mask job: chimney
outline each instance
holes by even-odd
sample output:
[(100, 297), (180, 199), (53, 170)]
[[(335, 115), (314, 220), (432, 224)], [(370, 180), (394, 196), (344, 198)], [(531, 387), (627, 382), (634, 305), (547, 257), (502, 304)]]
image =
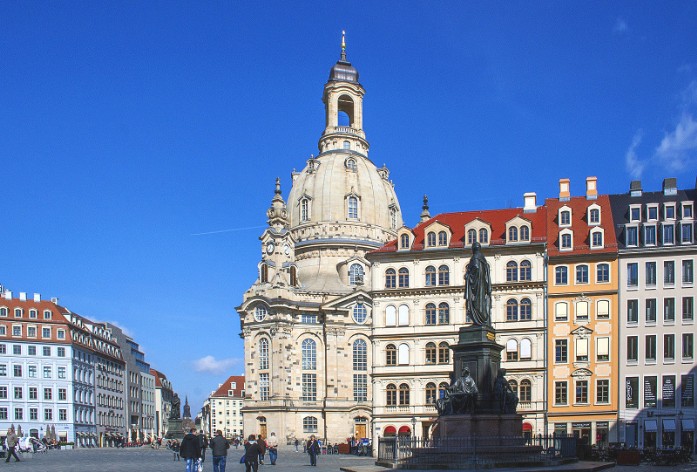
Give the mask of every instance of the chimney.
[(536, 213), (536, 192), (529, 192), (524, 194), (524, 213)]
[(638, 197), (642, 195), (642, 188), (641, 181), (635, 180), (636, 181), (631, 181), (630, 186), (630, 196), (633, 197)]
[(52, 297), (51, 300), (52, 303), (54, 304), (58, 304), (58, 298), (56, 297)]
[(11, 300), (12, 298), (12, 291), (8, 290), (5, 290), (4, 294), (4, 298), (8, 300)]
[(26, 301), (26, 292), (20, 292), (19, 295), (19, 300), (22, 301)]
[(559, 197), (560, 201), (569, 201), (570, 199), (570, 180), (567, 178), (563, 179), (559, 179)]
[(597, 189), (597, 177), (587, 177), (586, 182), (586, 200), (596, 200), (598, 196)]
[(34, 293), (33, 296), (33, 301), (36, 302), (40, 302), (41, 300), (41, 295), (38, 293)]
[(678, 194), (677, 193), (677, 179), (675, 178), (667, 178), (663, 180), (663, 192), (665, 196), (674, 195)]

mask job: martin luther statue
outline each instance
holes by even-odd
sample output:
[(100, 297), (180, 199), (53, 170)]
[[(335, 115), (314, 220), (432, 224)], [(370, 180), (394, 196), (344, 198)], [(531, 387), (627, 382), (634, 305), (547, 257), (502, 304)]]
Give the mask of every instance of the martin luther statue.
[(466, 267), (465, 284), (465, 296), (467, 303), (467, 315), (474, 324), (484, 326), (491, 326), (491, 284), (489, 266), (484, 256), (481, 252), (481, 245), (476, 241), (472, 246), (472, 256)]

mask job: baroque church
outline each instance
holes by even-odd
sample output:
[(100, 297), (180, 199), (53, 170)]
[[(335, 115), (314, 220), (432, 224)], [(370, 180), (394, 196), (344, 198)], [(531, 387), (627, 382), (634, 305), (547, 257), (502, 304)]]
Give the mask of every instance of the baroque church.
[(274, 431), (282, 439), (307, 438), (311, 433), (335, 443), (352, 436), (372, 438), (372, 352), (371, 337), (373, 304), (370, 293), (371, 265), (365, 255), (394, 239), (403, 224), (400, 206), (386, 167), (378, 168), (369, 157), (369, 145), (363, 127), (363, 99), (365, 91), (359, 81), (359, 73), (347, 59), (343, 38), (340, 60), (331, 68), (323, 94), (326, 122), (318, 144), (319, 155), (310, 157), (302, 171), (292, 173), (292, 185), (287, 200), (282, 197), (281, 183), (278, 178), (268, 214), (268, 226), (261, 236), (261, 259), (258, 265), (258, 278), (244, 295), (243, 302), (237, 309), (240, 316), (245, 355), (246, 400), (244, 410), (244, 432), (266, 434)]

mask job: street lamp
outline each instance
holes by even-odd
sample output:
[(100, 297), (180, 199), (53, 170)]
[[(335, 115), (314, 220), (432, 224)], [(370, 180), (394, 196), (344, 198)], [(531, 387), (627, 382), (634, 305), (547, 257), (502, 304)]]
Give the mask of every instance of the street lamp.
[(412, 437), (416, 437), (415, 431), (417, 420), (415, 416), (412, 416), (411, 420), (412, 428)]

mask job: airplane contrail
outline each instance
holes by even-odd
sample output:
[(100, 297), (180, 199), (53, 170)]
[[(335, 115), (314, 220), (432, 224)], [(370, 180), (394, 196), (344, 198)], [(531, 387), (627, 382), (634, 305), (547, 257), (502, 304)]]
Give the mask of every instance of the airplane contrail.
[(233, 228), (206, 232), (196, 233), (191, 234), (191, 236), (198, 236), (216, 234), (221, 233), (241, 231), (254, 229), (258, 229), (266, 227), (266, 225), (262, 225), (258, 226), (238, 228)]

